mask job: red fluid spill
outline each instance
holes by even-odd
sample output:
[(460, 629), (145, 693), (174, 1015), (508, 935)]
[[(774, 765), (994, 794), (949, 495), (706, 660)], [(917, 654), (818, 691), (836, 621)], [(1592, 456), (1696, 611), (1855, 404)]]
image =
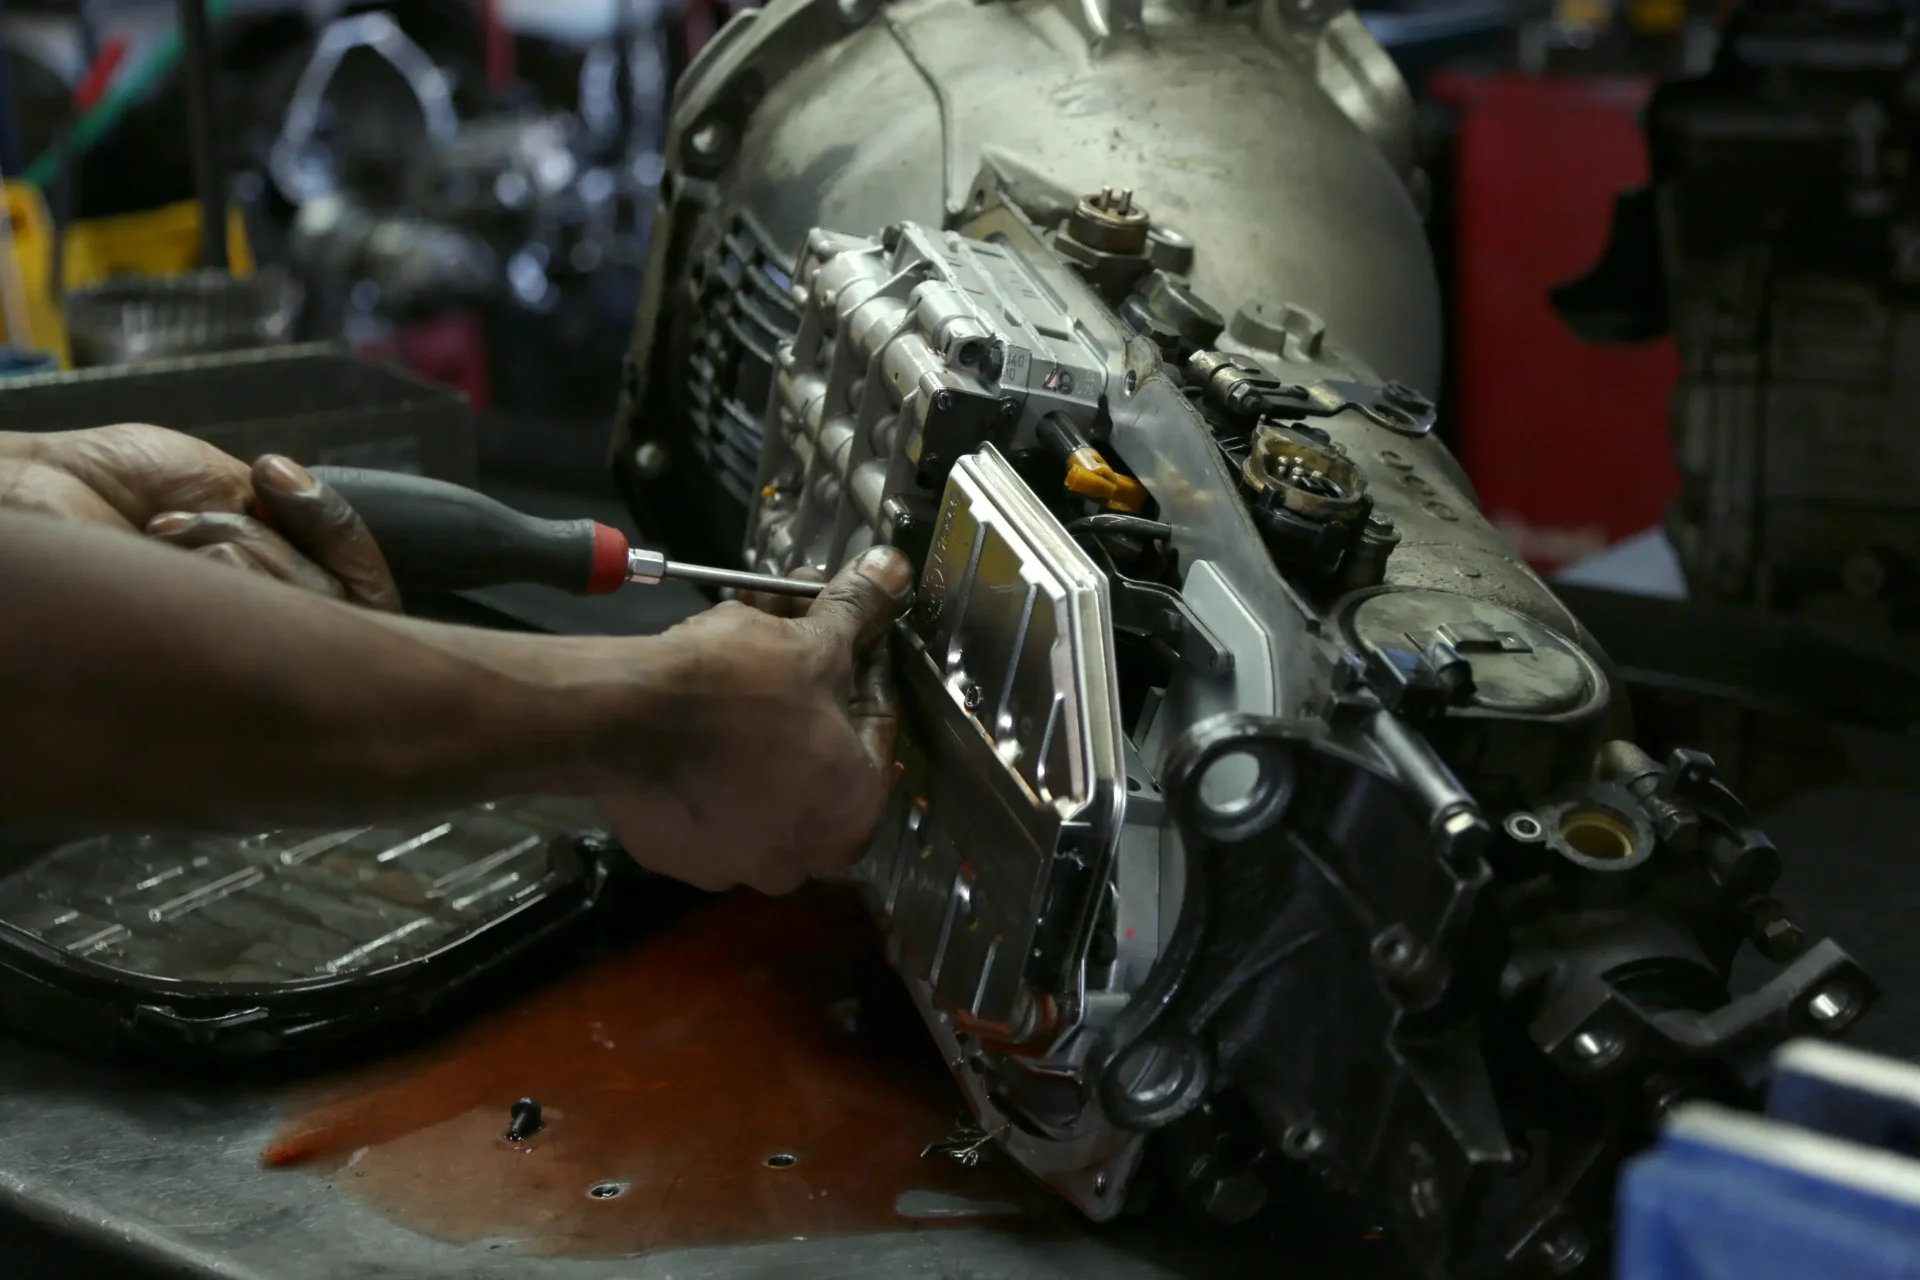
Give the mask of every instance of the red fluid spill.
[[(391, 1218), (429, 1235), (456, 1242), (510, 1239), (526, 1251), (606, 1255), (701, 1245), (896, 1231), (950, 1221), (1031, 1231), (1063, 1229), (1064, 1213), (1001, 1159), (970, 1168), (919, 1152), (950, 1133), (963, 1106), (957, 1088), (879, 950), (873, 926), (855, 902), (832, 891), (816, 890), (780, 900), (739, 893), (709, 903), (666, 932), (503, 1008), (435, 1048), (330, 1082), (263, 1153), (268, 1166), (306, 1165)], [(936, 1220), (904, 1218), (897, 1207), (904, 1192), (923, 1192), (1010, 1207), (1014, 1212)], [(509, 1107), (523, 1095), (541, 1101), (545, 1125), (525, 1142), (508, 1143)]]

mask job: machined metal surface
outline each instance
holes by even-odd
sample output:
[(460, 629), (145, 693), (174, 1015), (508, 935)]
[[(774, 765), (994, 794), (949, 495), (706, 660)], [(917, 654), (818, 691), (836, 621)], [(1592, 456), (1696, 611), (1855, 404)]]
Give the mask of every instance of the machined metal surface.
[(930, 520), (932, 512), (902, 507), (895, 500), (922, 475), (937, 477), (982, 437), (1013, 448), (1031, 444), (1040, 418), (1052, 412), (1090, 426), (1105, 388), (1108, 353), (1096, 345), (1100, 332), (1063, 308), (1032, 275), (1027, 259), (994, 245), (907, 224), (891, 243), (820, 233), (812, 237), (791, 291), (802, 312), (798, 333), (780, 353), (767, 415), (746, 557), (751, 567), (785, 574), (803, 566), (827, 573), (865, 546), (907, 538), (910, 519)]

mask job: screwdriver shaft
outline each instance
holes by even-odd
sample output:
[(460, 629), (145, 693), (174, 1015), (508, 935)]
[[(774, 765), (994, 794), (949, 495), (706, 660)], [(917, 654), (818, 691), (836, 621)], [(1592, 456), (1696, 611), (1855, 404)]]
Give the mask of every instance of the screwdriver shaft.
[(809, 598), (819, 595), (825, 584), (821, 582), (743, 571), (669, 561), (660, 552), (636, 548), (629, 551), (629, 580), (643, 583), (655, 583), (668, 578), (734, 589)]
[(669, 562), (666, 567), (666, 577), (747, 591), (755, 591), (801, 597), (818, 597), (825, 584), (820, 582), (721, 568)]

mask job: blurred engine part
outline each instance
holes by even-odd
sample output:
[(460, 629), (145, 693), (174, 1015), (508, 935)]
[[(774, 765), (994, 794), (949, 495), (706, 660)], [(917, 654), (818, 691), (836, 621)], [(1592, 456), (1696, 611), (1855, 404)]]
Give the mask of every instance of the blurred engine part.
[(610, 268), (638, 272), (656, 164), (644, 164), (645, 140), (634, 138), (632, 112), (622, 109), (610, 53), (599, 49), (584, 58), (578, 111), (506, 110), (462, 120), (456, 113), (446, 74), (383, 13), (344, 18), (327, 28), (302, 76), (269, 162), (280, 193), (296, 207), (289, 252), (314, 280), (330, 282), (342, 309), (405, 319), (460, 305), (502, 305), (550, 315), (567, 284)]
[(1439, 378), (1439, 313), (1433, 270), (1409, 188), (1423, 181), (1412, 168), (1412, 102), (1393, 65), (1347, 7), (1259, 3), (1203, 19), (1183, 5), (914, 3), (778, 4), (738, 15), (703, 51), (679, 86), (666, 144), (668, 168), (613, 463), (631, 504), (657, 537), (672, 531), (693, 559), (737, 556), (755, 474), (773, 350), (798, 321), (784, 288), (816, 223), (865, 232), (906, 218), (937, 227), (962, 210), (985, 157), (1053, 216), (1064, 216), (1077, 195), (1116, 182), (1166, 220), (1154, 253), (1225, 314), (1263, 325), (1282, 281), (1286, 300), (1316, 312), (1381, 372), (1433, 393)]
[(337, 189), (347, 177), (340, 166), (357, 160), (364, 165), (373, 157), (399, 169), (426, 147), (449, 142), (459, 127), (450, 86), (439, 66), (385, 13), (373, 12), (335, 20), (322, 33), (299, 79), (268, 158), (270, 174), (287, 200), (300, 206)]
[(1557, 302), (1578, 331), (1595, 341), (1636, 341), (1671, 332), (1685, 365), (1673, 406), (1673, 430), (1684, 485), (1667, 526), (1694, 595), (1844, 623), (1880, 633), (1909, 631), (1920, 619), (1920, 461), (1909, 439), (1920, 391), (1912, 350), (1920, 325), (1912, 288), (1920, 279), (1920, 186), (1916, 186), (1913, 146), (1920, 26), (1906, 4), (1757, 0), (1739, 8), (1709, 75), (1661, 87), (1645, 114), (1652, 180), (1617, 203), (1612, 244), (1593, 274), (1559, 291)]
[[(1307, 1178), (1373, 1204), (1431, 1275), (1598, 1275), (1604, 1271), (1613, 1168), (1683, 1097), (1750, 1103), (1768, 1050), (1788, 1035), (1845, 1030), (1873, 1000), (1874, 984), (1836, 944), (1809, 940), (1771, 896), (1780, 858), (1698, 752), (1656, 762), (1632, 745), (1609, 666), (1575, 619), (1485, 522), (1420, 390), (1376, 367), (1428, 373), (1427, 273), (1411, 198), (1380, 153), (1279, 48), (1262, 54), (1240, 19), (1158, 10), (1149, 46), (1076, 10), (921, 1), (870, 13), (796, 0), (727, 27), (684, 91), (672, 126), (665, 221), (640, 319), (621, 455), (640, 515), (664, 488), (736, 494), (747, 565), (781, 573), (832, 566), (875, 541), (906, 548), (920, 572), (915, 609), (894, 634), (905, 711), (897, 785), (860, 874), (900, 971), (969, 1100), (971, 1150), (985, 1137), (1090, 1217), (1107, 1221), (1161, 1193), (1215, 1225), (1245, 1221)], [(1234, 78), (1253, 62), (1241, 106), (1274, 113), (1302, 165), (1211, 187), (1206, 152), (1243, 125), (1195, 116), (1178, 182), (1154, 158), (1181, 138), (1180, 74)], [(940, 49), (1005, 52), (970, 64), (983, 79), (1020, 66), (995, 107), (954, 90), (917, 109)], [(1004, 139), (965, 181), (952, 181), (954, 137), (992, 125)], [(1085, 33), (1062, 90), (1040, 74), (1062, 45), (1028, 46), (1037, 29)], [(1760, 987), (1735, 992), (1731, 964), (1749, 944), (1773, 967)], [(783, 230), (904, 206), (933, 209), (852, 229)], [(856, 110), (870, 134), (857, 140), (824, 125)], [(1084, 128), (1112, 141), (1090, 155), (1067, 149)], [(1079, 193), (1047, 180), (1105, 166)]]

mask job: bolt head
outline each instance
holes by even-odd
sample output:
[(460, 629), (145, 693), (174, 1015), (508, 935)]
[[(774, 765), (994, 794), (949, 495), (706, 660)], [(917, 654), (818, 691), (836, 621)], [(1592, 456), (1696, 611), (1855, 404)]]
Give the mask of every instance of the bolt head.
[(1591, 1029), (1580, 1033), (1574, 1037), (1571, 1048), (1576, 1061), (1584, 1068), (1597, 1071), (1609, 1065), (1619, 1058), (1625, 1048), (1625, 1039), (1616, 1032), (1605, 1029)]
[(1423, 414), (1431, 410), (1433, 406), (1430, 400), (1420, 392), (1402, 383), (1389, 381), (1382, 389), (1382, 396), (1390, 403), (1415, 415)]
[(1383, 931), (1373, 940), (1371, 951), (1373, 959), (1382, 972), (1393, 977), (1404, 976), (1416, 967), (1420, 959), (1420, 948), (1403, 926), (1393, 926)]
[(695, 129), (689, 138), (689, 145), (696, 154), (703, 157), (711, 157), (718, 154), (724, 146), (727, 139), (725, 127), (716, 121), (707, 121)]
[(1840, 1032), (1850, 1025), (1860, 1011), (1861, 1002), (1858, 993), (1853, 986), (1843, 980), (1836, 980), (1829, 983), (1814, 995), (1807, 1005), (1808, 1013), (1821, 1031), (1832, 1034)]
[(667, 471), (669, 464), (669, 456), (664, 446), (655, 441), (647, 441), (640, 444), (634, 451), (634, 467), (641, 478), (649, 480), (657, 479)]
[(1238, 1225), (1256, 1216), (1266, 1203), (1268, 1192), (1265, 1182), (1256, 1174), (1248, 1172), (1214, 1179), (1205, 1187), (1200, 1196), (1201, 1206), (1209, 1218), (1222, 1225)]
[(1761, 922), (1755, 932), (1754, 940), (1757, 949), (1770, 960), (1782, 962), (1795, 958), (1806, 949), (1806, 932), (1792, 921), (1784, 917), (1776, 917)]
[(1570, 1223), (1562, 1225), (1542, 1238), (1536, 1249), (1549, 1274), (1556, 1276), (1568, 1275), (1584, 1264), (1589, 1256), (1590, 1246), (1585, 1234), (1577, 1227)]
[(1415, 1218), (1421, 1221), (1430, 1221), (1438, 1215), (1441, 1209), (1439, 1188), (1435, 1179), (1430, 1175), (1417, 1178), (1407, 1187), (1407, 1204)]

